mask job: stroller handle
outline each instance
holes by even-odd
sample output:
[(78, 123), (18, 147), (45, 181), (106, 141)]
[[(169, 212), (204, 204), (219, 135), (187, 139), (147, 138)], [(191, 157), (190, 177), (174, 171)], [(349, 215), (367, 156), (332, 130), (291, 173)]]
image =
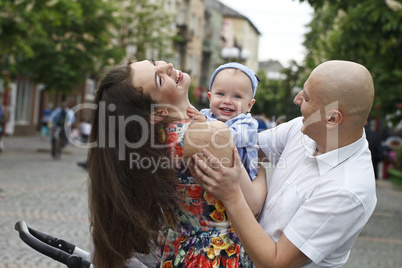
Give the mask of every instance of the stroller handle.
[[(46, 234), (40, 232), (29, 227), (27, 225), (24, 221), (20, 221), (15, 224), (15, 228), (19, 233), (19, 237), (28, 245), (32, 248), (41, 253), (55, 260), (67, 265), (68, 268), (88, 268), (93, 267), (89, 261), (85, 260), (86, 256), (86, 252), (76, 247), (72, 244), (65, 241), (54, 238)], [(76, 253), (79, 252), (79, 256), (72, 253)]]

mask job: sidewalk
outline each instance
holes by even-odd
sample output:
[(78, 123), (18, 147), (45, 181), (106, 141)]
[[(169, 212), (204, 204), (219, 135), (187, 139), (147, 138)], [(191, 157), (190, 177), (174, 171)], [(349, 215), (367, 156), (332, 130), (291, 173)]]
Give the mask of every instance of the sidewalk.
[[(57, 238), (65, 240), (87, 251), (91, 251), (91, 244), (89, 232), (87, 197), (87, 174), (85, 170), (77, 165), (77, 161), (84, 161), (88, 150), (69, 145), (64, 149), (60, 160), (54, 160), (50, 153), (50, 140), (43, 140), (38, 136), (34, 137), (4, 137), (5, 150), (0, 156), (0, 268), (65, 268), (66, 266), (32, 249), (21, 240), (14, 228), (16, 222), (24, 220), (28, 226)], [(152, 256), (141, 256), (141, 260), (150, 267), (156, 258)]]
[(89, 249), (89, 229), (87, 217), (86, 178), (86, 172), (75, 164), (78, 161), (86, 159), (86, 150), (74, 147), (70, 145), (65, 148), (68, 154), (63, 153), (60, 160), (53, 160), (50, 154), (50, 140), (42, 140), (38, 137), (4, 137), (5, 150), (0, 157), (0, 238), (0, 267), (66, 267), (49, 258), (35, 251), (22, 242), (14, 228), (16, 221), (25, 220), (29, 226), (58, 238), (65, 239), (85, 249)]
[[(66, 149), (67, 153), (62, 154), (61, 160), (53, 160), (50, 154), (50, 140), (41, 140), (38, 135), (37, 137), (4, 137), (5, 151), (0, 157), (0, 268), (38, 268), (67, 267), (32, 249), (19, 239), (18, 234), (14, 229), (15, 223), (20, 220), (26, 221), (29, 226), (33, 228), (58, 238), (67, 240), (85, 250), (90, 250), (91, 246), (89, 232), (86, 184), (87, 172), (75, 163), (86, 159), (86, 150), (69, 145)], [(372, 217), (358, 239), (347, 264), (343, 267), (350, 268), (402, 268), (402, 189), (394, 187), (388, 180), (379, 180), (377, 186), (378, 204)], [(154, 259), (150, 257), (143, 257), (144, 261), (151, 267)]]
[(402, 189), (396, 187), (388, 180), (379, 180), (377, 183), (377, 197), (378, 201), (374, 213), (358, 238), (354, 247), (351, 252), (351, 256), (344, 268), (375, 268), (402, 268)]

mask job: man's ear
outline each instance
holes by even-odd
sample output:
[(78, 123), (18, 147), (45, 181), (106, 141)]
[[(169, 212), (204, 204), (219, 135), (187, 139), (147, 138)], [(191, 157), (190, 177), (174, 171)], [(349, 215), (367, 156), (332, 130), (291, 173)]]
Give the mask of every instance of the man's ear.
[(327, 117), (326, 123), (328, 129), (333, 129), (337, 127), (343, 120), (343, 116), (341, 112), (338, 110), (332, 110), (328, 112)]
[(160, 122), (168, 115), (168, 111), (167, 108), (161, 108), (154, 111), (150, 116), (149, 120), (151, 124), (155, 124)]

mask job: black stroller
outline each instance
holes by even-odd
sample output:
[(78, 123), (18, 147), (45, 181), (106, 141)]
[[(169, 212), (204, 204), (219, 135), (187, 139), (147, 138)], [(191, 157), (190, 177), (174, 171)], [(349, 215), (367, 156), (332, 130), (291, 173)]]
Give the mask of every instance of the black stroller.
[(52, 237), (52, 236), (45, 234), (29, 227), (27, 225), (24, 221), (20, 221), (15, 224), (15, 228), (19, 233), (19, 237), (28, 245), (32, 248), (41, 253), (59, 262), (65, 264), (69, 268), (87, 268), (94, 267), (89, 260), (90, 258), (90, 254), (76, 246), (66, 241)]
[[(17, 230), (22, 241), (37, 251), (65, 265), (69, 268), (95, 268), (95, 266), (91, 264), (91, 254), (71, 243), (51, 236), (29, 227), (27, 225), (24, 221), (20, 221), (15, 224), (15, 230)], [(147, 268), (147, 266), (139, 260), (135, 258), (133, 258), (126, 261), (124, 268)]]

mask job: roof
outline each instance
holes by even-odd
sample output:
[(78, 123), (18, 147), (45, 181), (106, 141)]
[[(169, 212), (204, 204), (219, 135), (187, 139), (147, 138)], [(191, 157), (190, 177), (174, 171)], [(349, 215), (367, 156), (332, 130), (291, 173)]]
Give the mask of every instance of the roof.
[(271, 71), (275, 72), (279, 72), (284, 69), (282, 65), (279, 61), (275, 60), (269, 60), (267, 61), (260, 61), (259, 64), (259, 69), (262, 69), (268, 72)]
[(218, 10), (220, 10), (220, 5), (221, 3), (216, 0), (204, 0), (205, 8), (207, 9), (212, 8)]
[(261, 35), (260, 31), (257, 28), (247, 17), (243, 15), (229, 7), (218, 1), (218, 2), (220, 6), (220, 12), (221, 12), (223, 16), (228, 17), (236, 18), (240, 18), (248, 21), (253, 28), (255, 29), (259, 36), (260, 35)]
[(286, 75), (280, 72), (284, 69), (280, 62), (276, 60), (269, 60), (267, 61), (260, 61), (259, 64), (259, 70), (261, 70), (265, 71), (266, 74), (268, 79), (273, 80), (282, 80), (286, 79)]

